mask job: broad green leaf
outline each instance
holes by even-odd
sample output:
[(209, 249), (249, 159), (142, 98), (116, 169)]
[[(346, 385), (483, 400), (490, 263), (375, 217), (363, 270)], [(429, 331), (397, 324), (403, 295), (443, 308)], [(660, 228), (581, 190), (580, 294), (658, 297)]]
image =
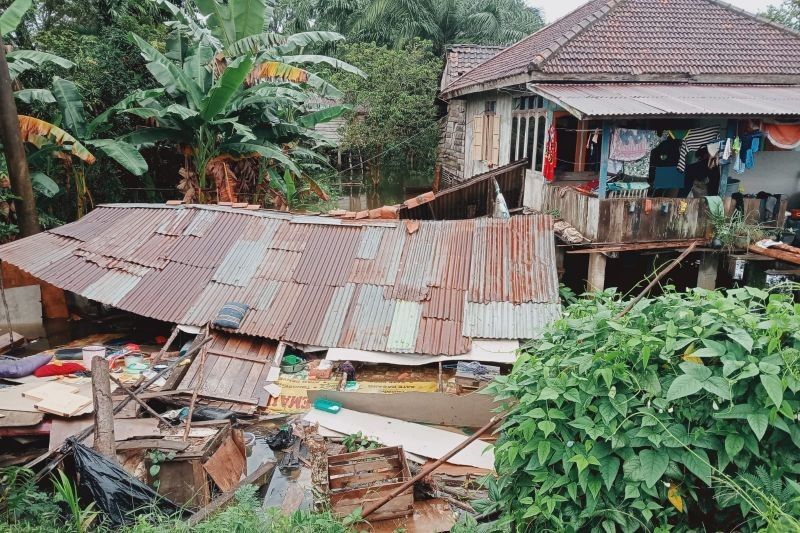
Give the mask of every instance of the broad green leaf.
[(551, 445), (548, 441), (544, 440), (539, 442), (537, 450), (538, 459), (540, 464), (545, 465), (550, 452)]
[(712, 374), (711, 369), (707, 367), (702, 364), (691, 362), (682, 362), (679, 366), (684, 373), (697, 379), (697, 380), (702, 382), (708, 379)]
[(612, 490), (611, 489), (618, 473), (620, 465), (620, 459), (615, 456), (609, 456), (601, 460), (600, 470), (601, 476), (608, 490)]
[(666, 470), (669, 463), (669, 456), (664, 450), (653, 450), (645, 449), (640, 452), (639, 456), (642, 472), (642, 477), (648, 487), (652, 487), (662, 476)]
[(174, 96), (185, 96), (194, 107), (199, 107), (202, 97), (199, 86), (187, 76), (185, 72), (162, 54), (146, 41), (131, 32), (131, 39), (139, 48), (147, 64), (147, 68), (158, 82), (163, 86), (168, 93)]
[(187, 57), (183, 63), (183, 70), (197, 85), (203, 94), (207, 93), (210, 89), (212, 84), (213, 78), (210, 67), (211, 62), (214, 58), (214, 49), (209, 46), (197, 46), (192, 49), (192, 54)]
[(274, 146), (269, 146), (261, 144), (251, 143), (228, 143), (219, 147), (219, 153), (228, 153), (241, 155), (252, 154), (259, 154), (260, 156), (276, 160), (286, 169), (291, 171), (296, 175), (300, 175), (301, 171), (291, 159), (286, 156), (280, 149)]
[(297, 123), (303, 127), (308, 128), (314, 128), (317, 124), (324, 123), (339, 117), (345, 112), (351, 109), (351, 107), (346, 105), (335, 105), (318, 110), (299, 117), (297, 119)]
[(137, 146), (151, 145), (157, 142), (164, 141), (169, 141), (183, 143), (187, 143), (191, 142), (191, 138), (186, 135), (186, 132), (170, 128), (155, 127), (153, 128), (145, 128), (137, 129), (120, 137), (118, 140)]
[(729, 328), (728, 337), (735, 341), (744, 348), (747, 352), (751, 352), (753, 347), (753, 339), (744, 329), (736, 327), (738, 328)]
[(87, 141), (87, 144), (94, 146), (109, 157), (133, 174), (138, 176), (144, 174), (148, 169), (147, 163), (135, 146), (119, 140), (105, 139), (99, 139), (97, 140)]
[(19, 75), (26, 71), (34, 69), (37, 66), (46, 63), (52, 63), (64, 68), (70, 68), (75, 65), (70, 61), (53, 54), (36, 50), (26, 50), (22, 49), (12, 51), (7, 54), (7, 58), (9, 62), (9, 69), (12, 80), (16, 79)]
[(725, 400), (731, 400), (732, 398), (729, 383), (725, 378), (718, 376), (713, 376), (703, 382), (703, 388), (707, 391), (720, 397)]
[(37, 89), (23, 89), (15, 92), (14, 97), (20, 101), (29, 104), (37, 102), (42, 103), (55, 103), (56, 100), (51, 91), (47, 89)]
[(559, 395), (557, 391), (549, 387), (544, 387), (540, 392), (538, 398), (539, 401), (547, 400), (551, 400), (555, 399), (559, 397)]
[(281, 57), (281, 61), (290, 64), (305, 64), (309, 63), (314, 64), (326, 64), (336, 69), (357, 75), (363, 78), (367, 77), (365, 73), (358, 68), (346, 62), (328, 56), (320, 55), (286, 55)]
[(711, 481), (712, 469), (707, 454), (703, 449), (698, 448), (694, 448), (690, 450), (684, 450), (680, 456), (680, 460), (686, 467), (690, 471), (707, 485), (711, 486)]
[(158, 97), (164, 93), (164, 89), (158, 87), (157, 89), (137, 90), (127, 96), (90, 121), (87, 127), (87, 136), (92, 137), (95, 132), (103, 131), (110, 128), (109, 121), (115, 114), (128, 108), (132, 105), (141, 101)]
[(236, 31), (232, 11), (230, 6), (222, 3), (222, 0), (195, 0), (195, 4), (200, 11), (206, 17), (206, 25), (213, 35), (222, 42), (225, 47), (236, 41)]
[(291, 54), (308, 46), (314, 44), (321, 44), (345, 40), (345, 37), (339, 33), (326, 31), (310, 31), (295, 33), (287, 37), (286, 42), (281, 45), (277, 48), (278, 53), (282, 55)]
[(683, 374), (677, 377), (672, 383), (667, 393), (667, 400), (671, 401), (694, 394), (702, 389), (702, 383), (692, 376)]
[(750, 427), (753, 431), (759, 441), (761, 440), (765, 433), (768, 426), (768, 419), (767, 415), (763, 414), (751, 414), (746, 417), (748, 423)]
[(264, 28), (265, 14), (267, 10), (267, 6), (265, 0), (230, 0), (229, 2), (235, 30), (235, 39), (239, 40), (246, 37), (258, 34)]
[(725, 450), (729, 457), (732, 459), (741, 451), (744, 445), (744, 439), (739, 435), (735, 434), (731, 434), (725, 437)]
[(33, 171), (30, 176), (33, 188), (37, 192), (48, 198), (51, 198), (59, 192), (60, 188), (58, 184), (44, 173), (37, 171)]
[(76, 85), (71, 81), (55, 76), (52, 81), (52, 92), (62, 113), (63, 124), (67, 130), (71, 132), (77, 137), (83, 139), (86, 132), (86, 121), (84, 107), (81, 95)]
[(209, 121), (224, 110), (231, 100), (233, 96), (239, 89), (247, 77), (253, 65), (252, 59), (248, 56), (244, 56), (233, 61), (225, 70), (216, 82), (207, 96), (202, 102), (200, 115), (204, 120)]
[(778, 409), (780, 407), (783, 400), (783, 386), (779, 377), (774, 375), (762, 374), (760, 376), (761, 383), (765, 389), (769, 397)]
[(14, 31), (17, 27), (26, 13), (30, 8), (32, 4), (32, 0), (14, 0), (0, 15), (0, 36), (5, 36)]
[(547, 420), (542, 421), (538, 422), (537, 426), (544, 433), (545, 439), (549, 435), (556, 429), (556, 425), (554, 422)]

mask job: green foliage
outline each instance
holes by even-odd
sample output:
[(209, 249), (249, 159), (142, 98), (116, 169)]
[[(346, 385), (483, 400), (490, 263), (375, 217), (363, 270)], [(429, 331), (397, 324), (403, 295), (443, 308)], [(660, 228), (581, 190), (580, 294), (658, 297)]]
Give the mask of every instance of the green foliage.
[(498, 378), (490, 390), (510, 409), (495, 449), (497, 479), (490, 482), (489, 491), (504, 520), (520, 530), (625, 531), (652, 530), (758, 531), (762, 528), (800, 527), (796, 519), (800, 510), (800, 426), (795, 422), (800, 403), (800, 307), (788, 296), (747, 287), (722, 293), (697, 289), (680, 294), (668, 289), (661, 297), (642, 300), (624, 318), (618, 316), (626, 303), (609, 293), (578, 301), (567, 308), (564, 317), (547, 330), (543, 339), (526, 346), (510, 375)]
[(412, 167), (432, 169), (438, 132), (436, 118), (437, 112), (435, 101), (442, 64), (422, 41), (413, 41), (402, 49), (393, 49), (369, 43), (341, 44), (338, 49), (339, 58), (355, 65), (367, 74), (366, 78), (355, 77), (346, 73), (335, 73), (330, 79), (344, 91), (346, 103), (353, 108), (343, 132), (342, 145), (346, 149), (361, 150), (364, 155), (372, 157), (391, 149), (384, 157), (384, 161), (400, 161)]
[(65, 531), (85, 532), (91, 523), (91, 531), (98, 533), (164, 533), (181, 532), (186, 533), (253, 532), (276, 533), (347, 533), (365, 530), (359, 526), (360, 517), (356, 514), (341, 519), (328, 512), (297, 511), (286, 516), (277, 508), (262, 509), (255, 486), (244, 486), (236, 492), (235, 503), (205, 521), (193, 526), (178, 518), (159, 514), (155, 511), (139, 513), (132, 524), (119, 528), (111, 528), (96, 510), (93, 502), (86, 507), (81, 507), (75, 485), (62, 471), (53, 481), (56, 490), (55, 499), (65, 503), (70, 513), (63, 524), (58, 516), (58, 507), (52, 501), (54, 497), (37, 490), (32, 480), (32, 472), (18, 469), (4, 469), (0, 475), (0, 532), (58, 533)]
[(769, 5), (766, 10), (762, 15), (774, 21), (796, 30), (800, 30), (800, 0), (784, 0), (779, 4)]
[(343, 439), (342, 443), (348, 452), (352, 452), (375, 449), (381, 446), (378, 442), (371, 440), (365, 436), (360, 431), (356, 433), (348, 435)]

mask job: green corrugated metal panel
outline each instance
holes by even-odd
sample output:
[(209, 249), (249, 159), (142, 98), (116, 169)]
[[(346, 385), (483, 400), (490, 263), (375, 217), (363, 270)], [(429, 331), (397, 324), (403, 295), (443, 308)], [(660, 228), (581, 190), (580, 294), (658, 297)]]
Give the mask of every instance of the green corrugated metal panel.
[(395, 308), (387, 343), (386, 351), (401, 353), (414, 351), (416, 340), (422, 309), (421, 303), (401, 300), (397, 300), (395, 304)]

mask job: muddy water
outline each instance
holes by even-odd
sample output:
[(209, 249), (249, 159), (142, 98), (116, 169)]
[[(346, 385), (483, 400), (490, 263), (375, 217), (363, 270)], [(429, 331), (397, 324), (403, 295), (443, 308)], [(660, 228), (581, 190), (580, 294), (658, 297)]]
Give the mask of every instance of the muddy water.
[[(279, 465), (275, 469), (269, 485), (266, 489), (262, 489), (264, 507), (279, 507), (284, 513), (290, 513), (298, 509), (310, 509), (313, 503), (311, 491), (312, 487), (310, 469), (302, 467), (293, 469), (279, 468), (286, 456), (286, 452), (271, 450), (266, 442), (266, 437), (279, 429), (282, 421), (278, 423), (268, 422), (259, 423), (243, 429), (255, 434), (256, 440), (248, 457), (248, 473), (252, 472), (266, 461), (273, 460)], [(300, 456), (305, 457), (305, 449), (301, 447)]]

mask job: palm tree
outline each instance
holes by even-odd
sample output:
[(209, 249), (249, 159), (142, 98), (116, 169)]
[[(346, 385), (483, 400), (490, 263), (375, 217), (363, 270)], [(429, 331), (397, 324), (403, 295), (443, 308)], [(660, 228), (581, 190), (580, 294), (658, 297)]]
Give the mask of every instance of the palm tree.
[(490, 44), (510, 44), (535, 31), (543, 25), (543, 21), (537, 9), (525, 5), (524, 0), (372, 0), (356, 25), (356, 30), (362, 37), (393, 46), (401, 46), (415, 38), (432, 41), (435, 54), (443, 55), (448, 45), (459, 43)]

